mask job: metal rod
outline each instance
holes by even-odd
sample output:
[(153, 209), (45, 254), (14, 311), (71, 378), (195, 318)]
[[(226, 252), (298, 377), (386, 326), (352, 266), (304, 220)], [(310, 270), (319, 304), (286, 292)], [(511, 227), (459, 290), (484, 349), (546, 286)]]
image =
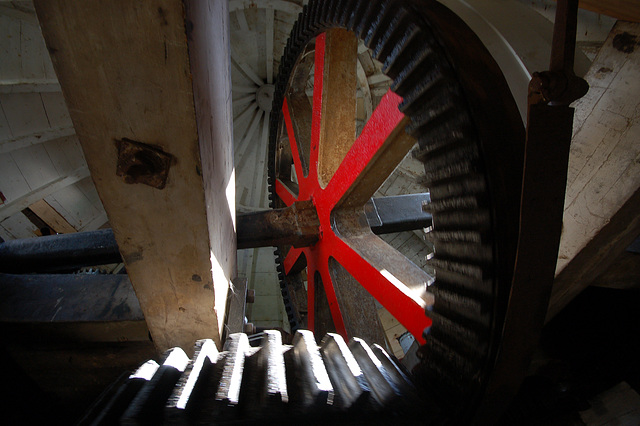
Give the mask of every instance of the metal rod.
[(97, 231), (63, 234), (33, 238), (6, 241), (0, 245), (0, 272), (9, 273), (58, 272), (69, 271), (83, 267), (123, 262), (112, 230), (107, 229)]

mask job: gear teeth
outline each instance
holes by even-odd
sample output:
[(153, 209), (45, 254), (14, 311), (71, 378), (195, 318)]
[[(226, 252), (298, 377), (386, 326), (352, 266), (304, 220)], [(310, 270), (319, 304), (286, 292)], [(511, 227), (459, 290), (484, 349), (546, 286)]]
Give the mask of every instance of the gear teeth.
[(491, 313), (485, 300), (480, 293), (474, 292), (475, 293), (468, 292), (465, 294), (458, 289), (454, 291), (444, 288), (438, 285), (430, 286), (431, 291), (435, 297), (435, 302), (433, 310), (436, 312), (458, 315), (463, 318), (473, 321), (486, 327), (490, 327)]
[[(463, 162), (458, 164), (451, 164), (437, 170), (427, 170), (425, 174), (425, 180), (430, 187), (435, 184), (436, 185), (445, 182), (449, 182), (455, 180), (464, 180), (464, 178), (480, 174), (479, 166), (470, 162)], [(433, 199), (437, 199), (437, 198), (432, 195)]]
[(492, 247), (482, 244), (458, 243), (440, 242), (437, 247), (437, 257), (441, 259), (454, 259), (476, 264), (491, 265), (493, 258)]
[(333, 404), (342, 409), (352, 407), (356, 409), (365, 409), (370, 408), (372, 401), (371, 389), (358, 364), (343, 338), (339, 334), (329, 333), (323, 338), (321, 345), (321, 354), (328, 371), (331, 382), (336, 392), (336, 400)]
[(308, 26), (311, 32), (317, 32), (322, 25), (320, 21), (321, 19), (320, 9), (323, 2), (315, 2), (309, 3), (310, 8), (310, 16)]
[(159, 424), (163, 419), (163, 409), (166, 402), (171, 394), (173, 389), (189, 362), (189, 359), (183, 350), (179, 348), (173, 348), (164, 353), (165, 360), (148, 382), (144, 384), (122, 416), (124, 423), (132, 423), (137, 424), (147, 422), (151, 424)]
[[(428, 47), (420, 49), (413, 53), (411, 57), (401, 68), (400, 66), (404, 61), (404, 56), (408, 56), (411, 49), (407, 48), (402, 51), (402, 58), (394, 60), (392, 75), (395, 75), (394, 82), (391, 89), (403, 98), (409, 95), (421, 77), (423, 77), (424, 70), (429, 70), (432, 64), (436, 62), (436, 55), (434, 51)], [(416, 41), (423, 41), (419, 37), (415, 37)]]
[(489, 231), (491, 226), (491, 220), (490, 211), (483, 209), (473, 211), (452, 211), (442, 212), (433, 218), (434, 228), (444, 230), (476, 230)]
[[(397, 1), (391, 0), (383, 3), (378, 13), (371, 17), (369, 21), (365, 23), (365, 27), (362, 28), (362, 35), (361, 37), (367, 47), (373, 49), (378, 43), (381, 37), (383, 37), (386, 31), (391, 30), (396, 26), (398, 21), (402, 20), (406, 13), (405, 9)], [(375, 54), (374, 57), (378, 58)]]
[(440, 170), (447, 167), (451, 164), (456, 164), (470, 162), (476, 162), (479, 158), (479, 154), (477, 146), (468, 143), (466, 144), (460, 144), (456, 146), (449, 146), (448, 149), (443, 149), (439, 152), (429, 156), (423, 160), (426, 169), (433, 171)]
[(285, 412), (286, 404), (289, 400), (281, 334), (274, 330), (266, 330), (263, 335), (261, 347), (253, 354), (246, 357), (241, 388), (242, 414), (246, 417), (258, 418), (281, 417)]
[(362, 17), (366, 12), (367, 6), (371, 6), (372, 2), (361, 0), (353, 0), (354, 6), (348, 17), (346, 28), (353, 31), (357, 33), (355, 26), (358, 25), (360, 17)]
[(184, 372), (178, 381), (165, 406), (164, 411), (165, 418), (170, 422), (185, 423), (191, 418), (198, 409), (199, 395), (207, 384), (207, 376), (211, 374), (214, 366), (218, 359), (219, 353), (214, 343), (211, 339), (204, 339), (196, 341), (194, 355), (189, 362)]
[(457, 197), (439, 200), (440, 201), (433, 201), (425, 205), (423, 208), (424, 212), (437, 213), (452, 210), (459, 210), (463, 209), (468, 210), (479, 208), (480, 204), (477, 197), (473, 195), (469, 195), (467, 196)]
[[(412, 122), (425, 122), (434, 118), (430, 116), (430, 109), (437, 110), (445, 106), (453, 107), (458, 101), (455, 91), (451, 86), (449, 79), (445, 77), (440, 70), (437, 69), (432, 72), (425, 74), (421, 80), (415, 85), (412, 91), (405, 96), (399, 107), (400, 111), (412, 117)], [(442, 122), (438, 120), (433, 120), (429, 125), (430, 130)]]
[(290, 392), (291, 400), (295, 407), (306, 409), (310, 408), (321, 409), (334, 402), (335, 391), (332, 385), (321, 355), (313, 334), (307, 330), (298, 330), (294, 336), (293, 347), (285, 356), (290, 358), (290, 363), (294, 368), (289, 369), (290, 373), (287, 382), (294, 385)]
[(430, 316), (433, 322), (432, 329), (430, 336), (442, 342), (447, 342), (448, 346), (453, 347), (455, 351), (467, 357), (478, 357), (479, 354), (485, 354), (488, 350), (489, 330), (471, 322), (459, 319), (457, 321), (435, 312), (430, 312)]
[(468, 386), (478, 382), (478, 371), (482, 368), (481, 361), (478, 357), (468, 356), (459, 353), (452, 347), (432, 336), (426, 344), (429, 351), (429, 367), (431, 367), (431, 363), (438, 365), (445, 374), (453, 383), (463, 384)]
[(366, 3), (366, 8), (361, 15), (356, 16), (356, 21), (353, 30), (359, 38), (364, 39), (366, 35), (366, 31), (372, 24), (375, 20), (380, 18), (380, 14), (377, 13), (379, 4), (375, 2), (370, 1)]
[(478, 173), (467, 173), (467, 176), (459, 177), (456, 180), (443, 181), (446, 177), (445, 175), (441, 182), (435, 181), (433, 178), (428, 180), (425, 178), (430, 189), (432, 200), (442, 199), (452, 197), (463, 196), (466, 194), (482, 194), (486, 188), (486, 183), (483, 176)]
[(454, 149), (459, 146), (472, 144), (475, 145), (476, 138), (470, 134), (465, 129), (468, 125), (464, 117), (457, 115), (455, 117), (436, 127), (432, 130), (420, 136), (418, 140), (419, 144), (419, 148), (413, 151), (414, 158), (423, 162), (428, 161), (430, 156), (437, 156), (444, 152)]
[(341, 11), (340, 8), (336, 8), (336, 21), (342, 28), (350, 29), (349, 24), (351, 17), (354, 13), (354, 10), (362, 3), (357, 0), (346, 0), (345, 5), (344, 3), (343, 7)]
[(387, 19), (377, 29), (377, 31), (371, 33), (370, 39), (366, 41), (371, 47), (373, 56), (378, 60), (384, 64), (388, 56), (395, 46), (404, 44), (403, 38), (407, 31), (407, 28), (415, 28), (410, 21), (409, 12), (399, 4), (395, 3), (391, 7), (396, 9), (393, 13), (389, 13)]
[(396, 36), (394, 32), (388, 31), (375, 48), (374, 53), (376, 57), (386, 58), (384, 59), (382, 71), (395, 81), (402, 68), (400, 64), (404, 62), (403, 59), (408, 56), (413, 52), (415, 48), (419, 43), (421, 32), (418, 26), (412, 22), (408, 22), (404, 28), (399, 28), (398, 31), (403, 31), (401, 35)]

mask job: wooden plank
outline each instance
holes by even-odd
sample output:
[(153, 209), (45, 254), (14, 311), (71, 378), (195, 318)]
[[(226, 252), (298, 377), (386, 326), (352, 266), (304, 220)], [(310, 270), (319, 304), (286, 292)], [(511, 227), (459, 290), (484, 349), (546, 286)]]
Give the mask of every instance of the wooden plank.
[(640, 22), (640, 3), (636, 0), (580, 0), (579, 5), (581, 8), (605, 15), (613, 17), (621, 20), (635, 22)]
[(608, 255), (621, 252), (640, 231), (635, 230), (633, 223), (637, 218), (637, 203), (635, 212), (625, 216), (623, 209), (636, 198), (640, 187), (640, 146), (637, 142), (640, 138), (640, 120), (636, 117), (640, 105), (640, 49), (627, 49), (620, 41), (626, 38), (640, 37), (640, 24), (619, 22), (615, 26), (585, 78), (591, 86), (588, 94), (576, 103), (576, 116), (569, 165), (562, 238), (556, 270), (556, 278), (550, 304), (547, 320), (551, 318), (587, 286), (611, 261)]
[(89, 176), (89, 170), (84, 167), (78, 169), (66, 176), (62, 176), (51, 181), (13, 200), (8, 201), (0, 206), (0, 221), (22, 210), (35, 202), (44, 198), (52, 194)]
[(32, 204), (28, 207), (56, 233), (71, 233), (76, 232), (76, 229), (59, 213), (44, 200), (40, 200)]
[(75, 134), (74, 126), (63, 126), (36, 132), (15, 138), (6, 140), (0, 140), (0, 154), (9, 152), (50, 141), (56, 141), (64, 139)]
[[(53, 1), (35, 1), (36, 9), (53, 62), (93, 179), (108, 215), (155, 344), (159, 350), (178, 345), (189, 351), (196, 339), (211, 337), (219, 346), (228, 288), (235, 267), (234, 208), (230, 128), (231, 112), (231, 85), (215, 67), (228, 67), (228, 13), (225, 2), (216, 1), (187, 6), (188, 34), (185, 22), (185, 8), (181, 0), (165, 0), (153, 3), (120, 1), (83, 4), (67, 0)], [(115, 142), (124, 138), (153, 145), (173, 157), (164, 190), (141, 184), (128, 184), (115, 174), (118, 152)], [(228, 129), (220, 124), (229, 122)]]

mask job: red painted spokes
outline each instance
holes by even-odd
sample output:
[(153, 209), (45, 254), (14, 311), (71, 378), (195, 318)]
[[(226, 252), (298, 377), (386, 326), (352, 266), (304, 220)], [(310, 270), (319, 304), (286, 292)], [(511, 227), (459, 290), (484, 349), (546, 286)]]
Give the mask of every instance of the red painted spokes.
[(355, 139), (324, 188), (321, 182), (319, 153), (321, 149), (329, 149), (335, 141), (325, 137), (325, 126), (339, 126), (341, 117), (326, 110), (327, 93), (325, 82), (334, 76), (325, 67), (326, 32), (316, 37), (311, 132), (308, 175), (304, 176), (299, 137), (295, 133), (289, 106), (286, 97), (282, 106), (285, 133), (288, 137), (298, 188), (297, 195), (280, 178), (275, 182), (276, 194), (288, 206), (297, 201), (313, 200), (320, 220), (320, 240), (311, 247), (290, 249), (284, 260), (285, 272), (289, 274), (302, 255), (306, 258), (308, 289), (308, 327), (313, 330), (315, 325), (314, 298), (317, 273), (321, 278), (336, 331), (345, 337), (349, 334), (349, 325), (339, 301), (330, 264), (337, 262), (423, 344), (422, 331), (432, 323), (425, 315), (425, 309), (432, 305), (434, 299), (426, 290), (431, 277), (401, 254), (373, 234), (367, 226), (354, 225), (353, 218), (362, 212), (362, 207), (415, 143), (404, 131), (407, 119), (397, 108), (402, 99), (391, 91), (387, 92), (367, 122), (359, 137)]

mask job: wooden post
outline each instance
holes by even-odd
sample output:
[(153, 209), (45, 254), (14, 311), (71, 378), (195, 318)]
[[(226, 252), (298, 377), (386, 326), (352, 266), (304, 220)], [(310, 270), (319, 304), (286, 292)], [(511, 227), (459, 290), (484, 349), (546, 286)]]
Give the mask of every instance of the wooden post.
[(73, 0), (36, 0), (35, 5), (42, 30), (93, 179), (110, 221), (150, 331), (159, 351), (177, 345), (189, 351), (196, 339), (211, 338), (220, 346), (228, 288), (235, 273), (235, 220), (229, 65), (228, 13), (226, 1), (218, 0), (199, 4), (187, 2), (185, 21), (185, 6), (181, 0), (163, 0), (155, 2), (132, 2), (125, 0), (102, 2), (77, 2)]
[(556, 277), (546, 321), (551, 319), (583, 290), (621, 254), (640, 232), (640, 219), (638, 215), (638, 208), (640, 201), (640, 155), (640, 121), (638, 117), (640, 93), (640, 52), (635, 41), (640, 37), (640, 24), (618, 21), (585, 77), (590, 86), (590, 91), (575, 104), (574, 134), (571, 148), (564, 213), (563, 231), (556, 270)]

